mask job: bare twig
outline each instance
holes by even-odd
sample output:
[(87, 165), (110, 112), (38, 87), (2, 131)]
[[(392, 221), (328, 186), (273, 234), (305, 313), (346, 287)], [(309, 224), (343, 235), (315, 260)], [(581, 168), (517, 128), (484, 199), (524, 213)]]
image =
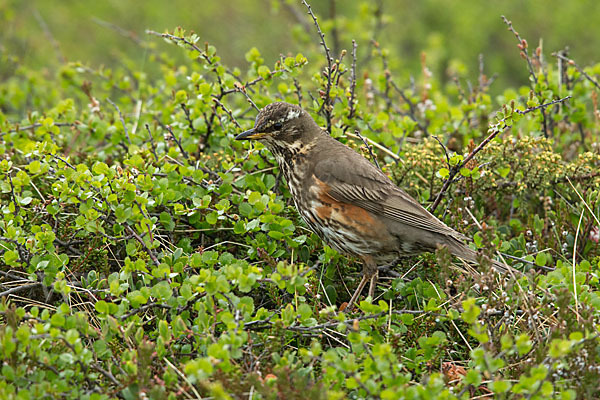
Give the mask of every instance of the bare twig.
[(298, 104), (302, 104), (302, 101), (303, 99), (301, 87), (297, 79), (295, 77), (293, 81), (294, 82), (295, 92), (297, 96), (298, 100)]
[(427, 124), (422, 124), (418, 119), (416, 115), (417, 110), (415, 104), (404, 92), (404, 90), (400, 89), (390, 76), (389, 82), (393, 89), (400, 95), (404, 102), (408, 105), (409, 109), (408, 111), (408, 115), (413, 121), (417, 123), (417, 125), (422, 132), (427, 136), (430, 135), (427, 128)]
[(120, 35), (129, 39), (139, 46), (146, 48), (145, 44), (138, 36), (134, 31), (130, 31), (112, 23), (102, 20), (96, 17), (92, 17), (92, 21), (97, 24), (103, 27), (110, 29), (114, 31)]
[(16, 198), (13, 181), (12, 178), (10, 169), (6, 174), (9, 180), (11, 191), (11, 195), (15, 209), (15, 215), (19, 214), (20, 207), (19, 203)]
[(193, 120), (192, 122), (190, 111), (186, 105), (184, 104), (186, 103), (181, 103), (180, 106), (181, 107), (183, 111), (187, 122), (191, 132), (196, 132), (196, 131), (193, 125)]
[(576, 269), (577, 245), (581, 224), (586, 210), (582, 209), (577, 228), (574, 241), (573, 247), (572, 270), (573, 287), (574, 295), (575, 307), (578, 323), (579, 321), (579, 307), (577, 290)]
[(160, 33), (150, 30), (146, 30), (146, 34), (157, 36), (170, 40), (176, 43), (179, 43), (190, 48), (195, 51), (199, 54), (199, 58), (203, 59), (211, 68), (215, 76), (219, 86), (221, 92), (219, 98), (223, 96), (223, 87), (221, 77), (217, 69), (221, 65), (217, 62), (213, 61), (209, 55), (203, 50), (194, 43), (188, 40), (184, 37), (181, 37), (167, 33)]
[(99, 372), (108, 379), (115, 385), (119, 386), (120, 384), (118, 380), (116, 379), (112, 373), (100, 367), (99, 363), (93, 363), (95, 364), (91, 364), (91, 368), (94, 369)]
[(150, 138), (151, 146), (151, 150), (153, 154), (156, 161), (158, 161), (158, 157), (156, 152), (156, 148), (152, 133), (151, 132), (148, 124), (146, 122), (145, 126), (148, 132)]
[(260, 109), (253, 101), (249, 96), (247, 92), (245, 87), (240, 85), (241, 86), (237, 86), (236, 84), (236, 89), (235, 91), (242, 93), (246, 98), (247, 102), (257, 111), (260, 111)]
[(385, 90), (382, 94), (386, 103), (386, 111), (389, 112), (392, 107), (393, 102), (390, 96), (390, 91), (392, 87), (391, 78), (391, 73), (389, 69), (388, 62), (387, 58), (385, 54), (382, 50), (378, 42), (372, 39), (373, 48), (374, 47), (382, 62), (383, 71), (385, 79)]
[[(429, 311), (402, 309), (392, 310), (391, 312), (385, 311), (374, 314), (362, 315), (356, 318), (348, 319), (342, 322), (351, 327), (357, 321), (376, 319), (390, 314), (399, 315), (405, 314), (420, 315), (436, 315)], [(285, 328), (287, 330), (299, 332), (308, 332), (315, 331), (319, 332), (325, 329), (337, 327), (340, 323), (337, 319), (313, 326), (291, 325)], [(272, 319), (274, 315), (272, 315), (262, 320), (251, 321), (244, 324), (244, 328), (249, 328), (249, 330), (261, 330), (273, 325)]]
[(353, 118), (354, 114), (355, 99), (356, 79), (356, 73), (357, 51), (357, 43), (353, 38), (352, 43), (353, 48), (352, 53), (351, 79), (350, 90), (350, 95), (349, 106), (350, 108), (348, 117), (349, 119)]
[(380, 167), (376, 157), (373, 152), (372, 149), (371, 145), (367, 142), (366, 138), (365, 138), (360, 134), (358, 130), (355, 130), (355, 135), (356, 135), (362, 140), (364, 144), (367, 148), (371, 157), (375, 163), (379, 170), (380, 169), (381, 171), (381, 167)]
[(574, 66), (580, 73), (598, 89), (600, 89), (600, 84), (593, 78), (582, 69), (574, 60), (567, 57), (563, 55), (559, 52), (555, 52), (551, 55), (563, 61), (565, 61), (570, 65)]
[(332, 68), (333, 58), (331, 57), (330, 50), (325, 41), (325, 36), (322, 31), (318, 22), (317, 18), (313, 12), (311, 7), (306, 0), (302, 0), (302, 3), (307, 7), (308, 13), (312, 18), (321, 41), (320, 42), (324, 50), (327, 61), (327, 68), (324, 74), (327, 79), (326, 89), (322, 96), (323, 100), (318, 112), (323, 112), (325, 116), (327, 124), (327, 130), (331, 135), (331, 117), (330, 102), (331, 104), (330, 94), (332, 86)]
[(522, 111), (517, 109), (513, 110), (519, 114), (524, 115), (537, 110), (540, 109), (544, 109), (550, 106), (561, 103), (567, 100), (572, 98), (573, 97), (569, 95), (563, 98), (554, 100), (550, 102), (539, 105)]
[(146, 251), (154, 263), (154, 264), (158, 266), (160, 264), (157, 258), (154, 253), (147, 245), (144, 241), (142, 237), (132, 228), (128, 225), (126, 225), (126, 228), (130, 233), (146, 250)]
[(128, 130), (126, 126), (124, 118), (119, 107), (109, 98), (107, 98), (107, 100), (117, 111), (119, 115), (120, 121), (123, 127), (124, 131), (125, 134), (129, 144), (129, 146), (133, 145), (129, 136)]
[[(245, 83), (236, 82), (234, 88), (228, 89), (222, 91), (221, 95), (213, 95), (214, 98), (220, 99), (226, 95), (248, 89), (249, 88), (264, 80), (268, 80), (275, 76), (275, 75), (284, 71), (291, 71), (282, 61), (277, 64), (275, 69), (269, 71), (269, 72), (265, 77), (261, 76), (257, 77), (252, 80)], [(293, 65), (294, 68), (303, 66), (306, 62), (295, 62)]]
[(0, 298), (7, 296), (11, 294), (19, 292), (24, 290), (36, 288), (42, 285), (42, 283), (40, 282), (35, 282), (37, 283), (33, 283), (17, 286), (0, 293)]
[(522, 52), (522, 56), (527, 62), (530, 74), (534, 80), (537, 85), (538, 80), (533, 67), (533, 64), (529, 55), (527, 41), (521, 37), (517, 31), (514, 28), (511, 21), (507, 19), (503, 14), (501, 17), (506, 25), (507, 25), (509, 30), (513, 33), (519, 42), (519, 48)]
[(122, 316), (121, 315), (121, 320), (124, 321), (130, 317), (134, 315), (149, 309), (154, 308), (171, 309), (171, 307), (165, 304), (160, 303), (156, 302), (152, 302), (139, 307), (140, 308), (135, 308), (130, 311)]
[[(538, 96), (542, 96), (540, 90), (537, 90), (536, 87), (538, 82), (538, 78), (534, 70), (533, 64), (530, 56), (528, 50), (528, 44), (526, 40), (522, 38), (516, 30), (512, 27), (512, 22), (507, 19), (503, 14), (501, 17), (508, 28), (515, 36), (519, 42), (518, 47), (520, 49), (520, 53), (521, 57), (525, 59), (527, 63), (530, 75), (533, 79), (533, 83), (532, 88)], [(542, 108), (541, 112), (542, 116), (542, 126), (545, 138), (549, 137), (547, 118), (545, 109)]]
[(371, 145), (384, 152), (395, 160), (397, 161), (404, 162), (398, 155), (392, 152), (392, 151), (368, 138), (363, 138), (351, 133), (347, 132), (346, 131), (345, 135), (352, 138), (361, 140), (365, 140)]
[(64, 159), (58, 156), (54, 155), (53, 156), (54, 158), (62, 162), (66, 165), (73, 170), (77, 170), (76, 169), (74, 166)]
[[(39, 123), (35, 123), (33, 124), (24, 126), (20, 126), (17, 124), (16, 128), (4, 132), (0, 132), (0, 137), (11, 133), (29, 130), (33, 130), (43, 126), (43, 124)], [(71, 127), (76, 126), (80, 123), (79, 122), (69, 123), (60, 123), (56, 122), (52, 124), (52, 126), (63, 127)]]
[(229, 117), (231, 121), (235, 124), (237, 128), (241, 129), (242, 128), (240, 124), (238, 123), (236, 119), (233, 115), (231, 111), (221, 102), (218, 99), (214, 98), (213, 97), (213, 102), (215, 102), (217, 106), (219, 106)]
[(445, 155), (448, 167), (450, 167), (450, 158), (446, 147), (435, 134), (431, 136), (439, 143), (443, 150)]
[(174, 134), (171, 127), (168, 124), (166, 127), (167, 130), (171, 135), (173, 139), (179, 147), (180, 151), (185, 159), (188, 160), (189, 160), (189, 156), (187, 152), (184, 149), (181, 143), (181, 142)]

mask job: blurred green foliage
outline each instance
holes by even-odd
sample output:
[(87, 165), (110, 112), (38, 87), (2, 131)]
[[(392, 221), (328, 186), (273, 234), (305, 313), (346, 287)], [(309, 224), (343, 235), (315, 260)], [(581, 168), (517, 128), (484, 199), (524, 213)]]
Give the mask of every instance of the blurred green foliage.
[[(119, 35), (86, 41), (81, 33), (67, 45), (94, 53), (99, 61), (59, 62), (51, 45), (39, 47), (17, 32), (40, 24), (22, 15), (35, 6), (48, 24), (52, 9), (67, 18), (74, 9), (87, 29), (99, 28), (80, 15), (118, 6), (123, 29), (141, 29), (126, 3), (62, 3), (51, 6), (40, 3), (5, 3), (2, 16), (13, 25), (5, 31), (0, 90), (0, 398), (135, 399), (139, 398), (292, 399), (462, 399), (475, 398), (586, 399), (599, 397), (600, 363), (600, 231), (600, 166), (598, 92), (600, 64), (547, 62), (548, 52), (528, 47), (530, 66), (520, 58), (514, 34), (501, 30), (497, 39), (509, 43), (505, 57), (519, 59), (522, 78), (517, 86), (503, 86), (476, 71), (471, 85), (420, 69), (412, 71), (397, 46), (403, 39), (380, 33), (380, 45), (366, 40), (377, 33), (375, 8), (363, 5), (333, 21), (322, 21), (335, 66), (329, 70), (314, 26), (304, 7), (293, 5), (309, 30), (293, 28), (290, 45), (268, 55), (257, 37), (244, 38), (241, 61), (230, 60), (204, 38), (178, 28), (140, 36), (130, 51), (118, 46), (128, 41)], [(447, 251), (401, 259), (392, 269), (382, 269), (375, 299), (361, 300), (359, 310), (339, 311), (359, 279), (359, 263), (328, 248), (300, 220), (273, 156), (262, 146), (232, 140), (242, 130), (252, 125), (257, 109), (277, 99), (299, 104), (341, 141), (371, 157), (357, 131), (365, 137), (387, 174), (423, 204), (430, 205), (446, 184), (448, 188), (435, 214), (470, 238), (480, 253), (478, 272), (452, 259)], [(496, 249), (524, 275), (499, 277), (488, 267)], [(285, 5), (269, 3), (265, 12), (284, 15)], [(330, 41), (332, 25), (339, 26), (340, 50)], [(400, 17), (388, 16), (385, 23), (403, 30)], [(354, 61), (350, 39), (357, 38), (361, 51)], [(457, 41), (444, 32), (438, 50)], [(232, 18), (212, 16), (211, 25), (232, 23)], [(157, 9), (134, 10), (162, 16), (167, 13), (157, 2)], [(433, 49), (425, 64), (442, 66)], [(467, 163), (468, 154), (480, 143), (488, 144)], [(190, 17), (189, 8), (181, 7), (178, 25)], [(264, 13), (255, 14), (254, 28), (264, 26)], [(234, 4), (205, 6), (224, 12)], [(17, 37), (31, 44), (16, 47)]]
[[(322, 22), (322, 26), (334, 50), (351, 47), (350, 40), (357, 39), (359, 47), (359, 61), (369, 58), (369, 41), (376, 40), (389, 50), (396, 60), (390, 67), (401, 72), (402, 83), (421, 72), (421, 53), (426, 53), (428, 67), (443, 83), (455, 76), (475, 82), (479, 72), (479, 53), (484, 56), (486, 75), (498, 74), (499, 85), (492, 86), (492, 93), (498, 93), (501, 87), (518, 85), (526, 81), (527, 75), (515, 50), (515, 45), (500, 18), (504, 14), (518, 26), (521, 34), (535, 47), (542, 38), (545, 55), (569, 47), (571, 56), (585, 65), (598, 60), (597, 50), (600, 46), (600, 4), (595, 2), (550, 0), (536, 1), (425, 0), (421, 1), (399, 0), (352, 1), (316, 0), (312, 5)], [(130, 39), (144, 39), (146, 29), (158, 31), (178, 26), (195, 31), (202, 39), (217, 47), (226, 65), (246, 67), (244, 52), (258, 43), (266, 60), (271, 63), (281, 55), (300, 53), (314, 38), (310, 21), (294, 0), (251, 1), (243, 0), (193, 2), (188, 0), (147, 0), (142, 3), (134, 1), (42, 1), (1, 0), (0, 5), (0, 43), (4, 52), (18, 57), (19, 63), (38, 68), (57, 66), (64, 60), (116, 67), (126, 60), (135, 64), (137, 71), (155, 72), (155, 67), (148, 59), (148, 53)], [(180, 53), (169, 51), (169, 56), (181, 61)], [(0, 65), (0, 72), (10, 69), (10, 65)], [(356, 15), (366, 20), (357, 25)]]

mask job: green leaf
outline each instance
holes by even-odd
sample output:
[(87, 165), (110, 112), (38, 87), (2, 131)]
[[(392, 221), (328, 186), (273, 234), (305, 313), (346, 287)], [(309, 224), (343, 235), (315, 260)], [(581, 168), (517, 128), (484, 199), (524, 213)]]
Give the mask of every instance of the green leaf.
[(251, 214), (253, 210), (252, 206), (249, 203), (243, 202), (238, 207), (240, 215), (244, 216), (245, 217), (249, 217)]
[(103, 314), (107, 314), (108, 312), (108, 304), (104, 300), (100, 300), (95, 303), (95, 310), (100, 313)]
[(489, 383), (489, 387), (493, 392), (498, 393), (506, 393), (512, 386), (510, 382), (503, 380), (499, 380)]
[(11, 265), (17, 261), (19, 257), (19, 256), (17, 252), (12, 250), (7, 250), (6, 252), (5, 250), (3, 257), (6, 264)]
[(168, 282), (164, 281), (161, 281), (152, 287), (151, 291), (152, 295), (158, 299), (159, 300), (166, 301), (171, 298), (173, 293), (171, 288)]
[(270, 237), (276, 240), (279, 240), (286, 236), (284, 234), (284, 233), (276, 231), (269, 231), (268, 234)]
[(450, 171), (446, 168), (442, 168), (438, 170), (437, 175), (442, 178), (445, 179), (447, 179), (449, 176)]
[(65, 322), (66, 321), (64, 316), (61, 314), (53, 314), (50, 321), (52, 325), (52, 326), (59, 327), (60, 327), (64, 326)]
[(476, 387), (480, 385), (482, 380), (481, 374), (476, 370), (474, 369), (470, 369), (465, 376), (464, 380), (465, 384), (469, 384), (474, 386)]
[(473, 324), (477, 319), (481, 311), (481, 309), (475, 304), (476, 298), (469, 298), (463, 301), (462, 304), (464, 310), (461, 314), (462, 320), (469, 324)]
[(198, 87), (198, 92), (203, 96), (209, 96), (211, 93), (211, 86), (209, 83), (203, 82), (205, 83), (201, 83)]
[(471, 174), (471, 170), (469, 168), (463, 167), (460, 170), (460, 174), (465, 177), (469, 177)]
[(40, 161), (37, 160), (33, 160), (27, 167), (27, 168), (31, 174), (37, 174), (41, 169), (41, 165)]
[(310, 318), (312, 315), (312, 311), (311, 307), (307, 304), (303, 303), (298, 308), (298, 312), (302, 321), (303, 320)]
[(215, 225), (218, 221), (218, 213), (215, 211), (213, 211), (206, 215), (206, 222), (207, 222), (212, 225)]
[(545, 266), (547, 261), (546, 254), (547, 253), (540, 252), (538, 253), (537, 254), (535, 260), (536, 265), (540, 267), (541, 267)]
[(32, 202), (33, 198), (29, 196), (18, 199), (21, 206), (26, 206)]
[(263, 65), (261, 65), (258, 69), (258, 75), (264, 79), (268, 79), (271, 77), (270, 70), (269, 68)]
[(170, 214), (164, 211), (162, 213), (161, 211), (159, 218), (162, 225), (169, 231), (173, 231), (175, 227), (175, 224)]
[(571, 348), (571, 344), (569, 340), (559, 339), (553, 339), (550, 344), (550, 349), (548, 354), (552, 357), (557, 359), (562, 357), (568, 354)]
[(159, 335), (160, 335), (165, 342), (169, 342), (171, 338), (171, 334), (169, 328), (169, 324), (164, 320), (160, 320), (158, 324)]
[(510, 166), (501, 166), (503, 167), (498, 167), (497, 170), (498, 173), (502, 178), (506, 178), (510, 172), (511, 169)]

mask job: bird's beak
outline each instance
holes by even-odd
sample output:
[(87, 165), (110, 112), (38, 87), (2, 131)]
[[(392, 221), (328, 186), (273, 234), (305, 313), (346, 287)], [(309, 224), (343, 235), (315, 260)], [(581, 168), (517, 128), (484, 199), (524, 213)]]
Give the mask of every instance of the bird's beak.
[(264, 134), (265, 133), (256, 132), (254, 128), (248, 130), (243, 132), (237, 136), (236, 135), (235, 140), (253, 140), (261, 138)]

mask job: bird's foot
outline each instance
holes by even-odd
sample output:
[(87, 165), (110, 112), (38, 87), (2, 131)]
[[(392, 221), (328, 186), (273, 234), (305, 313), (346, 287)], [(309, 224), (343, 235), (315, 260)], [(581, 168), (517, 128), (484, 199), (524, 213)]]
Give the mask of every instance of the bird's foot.
[(342, 311), (348, 310), (349, 312), (353, 307), (365, 286), (367, 282), (370, 282), (369, 289), (369, 295), (373, 300), (376, 284), (378, 280), (378, 273), (376, 272), (371, 275), (364, 274), (357, 288), (349, 301)]
[(372, 299), (374, 299), (375, 290), (378, 279), (378, 271), (374, 271), (376, 272), (370, 277), (369, 296)]

